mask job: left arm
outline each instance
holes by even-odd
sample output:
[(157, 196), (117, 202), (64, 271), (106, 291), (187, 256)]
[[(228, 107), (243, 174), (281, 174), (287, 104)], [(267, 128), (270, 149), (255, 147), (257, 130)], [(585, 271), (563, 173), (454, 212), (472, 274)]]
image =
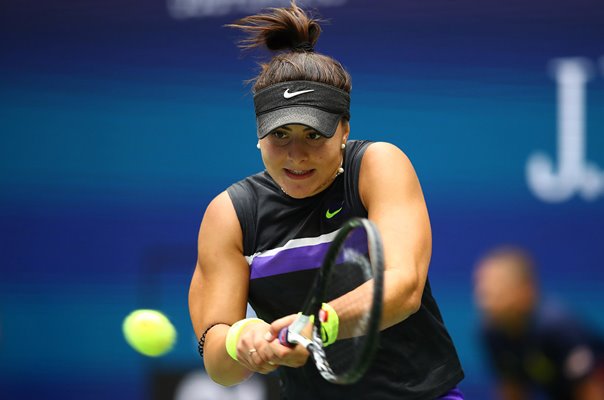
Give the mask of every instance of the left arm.
[(385, 329), (407, 318), (419, 309), (428, 272), (428, 268), (431, 256), (432, 242), (430, 223), (428, 213), (420, 184), (412, 164), (403, 152), (393, 145), (386, 143), (374, 143), (366, 150), (361, 165), (359, 187), (361, 199), (368, 212), (368, 218), (377, 225), (383, 239), (385, 265), (384, 288), (384, 304), (381, 327)]
[[(384, 293), (382, 315), (380, 328), (385, 329), (407, 318), (419, 309), (426, 280), (431, 253), (431, 232), (428, 214), (419, 182), (411, 163), (401, 150), (387, 143), (374, 143), (367, 148), (361, 163), (359, 182), (359, 190), (362, 202), (368, 212), (369, 219), (374, 222), (380, 232), (384, 249)], [(340, 321), (338, 338), (343, 339), (352, 335), (350, 327), (368, 310), (359, 307), (347, 307), (351, 297), (367, 298), (366, 290), (371, 286), (362, 285), (352, 291), (329, 302), (338, 315)], [(290, 315), (272, 322), (270, 330), (272, 339), (283, 328), (293, 322), (295, 315)]]

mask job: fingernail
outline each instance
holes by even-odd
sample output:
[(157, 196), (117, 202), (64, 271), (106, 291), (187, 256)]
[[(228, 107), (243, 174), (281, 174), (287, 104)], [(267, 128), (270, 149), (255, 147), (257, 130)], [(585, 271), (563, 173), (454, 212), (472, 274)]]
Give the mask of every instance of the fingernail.
[(273, 338), (273, 337), (270, 331), (267, 331), (264, 336), (264, 339), (268, 341), (272, 340)]

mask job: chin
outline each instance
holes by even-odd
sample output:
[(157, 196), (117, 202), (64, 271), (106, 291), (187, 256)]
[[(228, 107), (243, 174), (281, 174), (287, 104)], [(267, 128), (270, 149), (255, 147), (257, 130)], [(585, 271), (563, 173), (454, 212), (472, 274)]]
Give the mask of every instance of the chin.
[(284, 187), (285, 192), (291, 197), (293, 198), (300, 199), (312, 196), (318, 192), (306, 190), (297, 190), (293, 188), (290, 188)]
[(307, 193), (303, 193), (292, 191), (291, 192), (286, 190), (286, 192), (290, 197), (298, 199), (302, 199), (304, 198), (309, 197), (313, 194)]

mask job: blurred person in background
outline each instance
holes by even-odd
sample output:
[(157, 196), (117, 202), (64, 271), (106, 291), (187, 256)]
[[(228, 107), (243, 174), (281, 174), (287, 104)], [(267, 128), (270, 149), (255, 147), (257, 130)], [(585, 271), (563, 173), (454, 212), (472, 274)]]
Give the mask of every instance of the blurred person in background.
[(482, 316), (481, 337), (485, 351), (497, 380), (496, 397), (505, 400), (544, 398), (560, 400), (604, 400), (604, 339), (596, 334), (594, 330), (558, 304), (545, 299), (540, 295), (534, 262), (530, 254), (523, 249), (515, 247), (499, 247), (488, 252), (477, 264), (474, 276), (474, 289), (475, 299)]

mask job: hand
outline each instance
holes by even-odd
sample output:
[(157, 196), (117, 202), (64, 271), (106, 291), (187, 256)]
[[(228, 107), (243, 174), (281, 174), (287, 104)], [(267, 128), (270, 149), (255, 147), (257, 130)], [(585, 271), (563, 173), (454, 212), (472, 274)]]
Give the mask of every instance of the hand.
[[(274, 321), (270, 326), (265, 338), (270, 344), (269, 349), (272, 353), (270, 361), (278, 365), (282, 365), (296, 368), (306, 364), (309, 354), (307, 350), (301, 345), (296, 345), (293, 347), (288, 347), (281, 344), (278, 339), (279, 332), (293, 323), (298, 316), (293, 314)], [(310, 337), (312, 332), (312, 324), (309, 323), (302, 332), (302, 335), (306, 337)]]
[(278, 364), (274, 360), (275, 358), (269, 342), (264, 338), (271, 327), (263, 321), (256, 321), (245, 326), (239, 337), (237, 345), (237, 361), (242, 365), (251, 371), (263, 374), (267, 374), (278, 368)]

